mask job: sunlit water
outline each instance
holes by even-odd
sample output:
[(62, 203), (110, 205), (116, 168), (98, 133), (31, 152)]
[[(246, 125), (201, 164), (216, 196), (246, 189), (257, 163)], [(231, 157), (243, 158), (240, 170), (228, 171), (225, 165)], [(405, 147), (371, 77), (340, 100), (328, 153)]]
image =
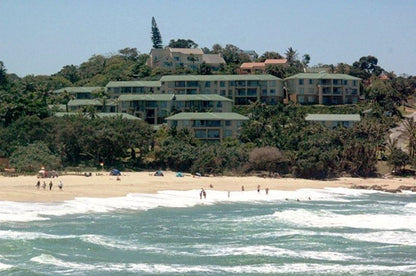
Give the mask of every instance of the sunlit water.
[(50, 204), (39, 204), (0, 202), (0, 275), (9, 275), (212, 275), (248, 274), (253, 275), (279, 274), (304, 275), (416, 275), (416, 193), (390, 194), (380, 192), (345, 189), (304, 189), (293, 192), (271, 191), (267, 195), (262, 191), (231, 192), (229, 198), (227, 192), (207, 191), (207, 199), (200, 199), (198, 190), (183, 192), (167, 191), (156, 194), (131, 194), (126, 197), (103, 199), (80, 198), (62, 203)]

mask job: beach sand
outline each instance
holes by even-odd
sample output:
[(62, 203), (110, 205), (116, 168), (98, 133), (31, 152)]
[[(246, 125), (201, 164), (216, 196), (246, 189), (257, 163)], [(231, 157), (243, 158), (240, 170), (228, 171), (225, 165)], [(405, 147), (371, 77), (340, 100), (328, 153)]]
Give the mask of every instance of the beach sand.
[[(189, 174), (184, 174), (184, 177), (177, 177), (175, 172), (164, 172), (164, 176), (153, 176), (153, 172), (133, 172), (123, 173), (118, 181), (116, 176), (111, 176), (106, 173), (97, 176), (94, 172), (90, 178), (83, 175), (64, 175), (57, 178), (43, 178), (39, 179), (35, 176), (24, 176), (12, 177), (0, 176), (0, 201), (35, 202), (56, 202), (70, 200), (79, 197), (88, 197), (103, 198), (124, 196), (130, 193), (153, 193), (164, 190), (187, 190), (200, 189), (224, 191), (240, 191), (243, 185), (246, 191), (255, 190), (259, 184), (261, 190), (268, 188), (272, 190), (296, 190), (304, 188), (318, 189), (328, 187), (340, 187), (351, 188), (355, 187), (368, 188), (375, 185), (386, 190), (394, 190), (401, 186), (407, 186), (416, 187), (416, 180), (412, 178), (341, 178), (325, 181), (289, 178), (264, 178), (255, 176), (233, 177), (218, 176), (214, 177), (194, 177)], [(37, 180), (41, 180), (41, 186), (38, 191), (35, 187)], [(63, 189), (59, 191), (58, 182), (63, 181)], [(53, 189), (49, 190), (49, 181), (53, 181)], [(46, 189), (41, 188), (44, 180), (47, 185)]]

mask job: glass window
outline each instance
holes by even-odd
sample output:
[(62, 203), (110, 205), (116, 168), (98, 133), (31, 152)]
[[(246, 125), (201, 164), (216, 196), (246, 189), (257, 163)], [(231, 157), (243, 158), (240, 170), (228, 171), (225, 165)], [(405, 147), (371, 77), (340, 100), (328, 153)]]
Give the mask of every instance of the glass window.
[(313, 79), (309, 79), (309, 84), (312, 85), (313, 83)]
[(232, 131), (230, 130), (225, 130), (224, 133), (224, 137), (232, 137)]
[(208, 132), (208, 138), (219, 138), (220, 136), (220, 131), (217, 129), (209, 129)]
[(207, 138), (206, 137), (206, 130), (204, 129), (202, 130), (195, 130), (195, 137), (201, 139)]
[(212, 82), (209, 81), (205, 82), (205, 87), (211, 87), (211, 83)]
[(226, 120), (225, 122), (225, 126), (231, 126), (231, 121), (230, 120)]
[(303, 79), (299, 79), (299, 85), (303, 85), (304, 84), (304, 80)]
[(220, 87), (225, 87), (225, 81), (220, 81)]

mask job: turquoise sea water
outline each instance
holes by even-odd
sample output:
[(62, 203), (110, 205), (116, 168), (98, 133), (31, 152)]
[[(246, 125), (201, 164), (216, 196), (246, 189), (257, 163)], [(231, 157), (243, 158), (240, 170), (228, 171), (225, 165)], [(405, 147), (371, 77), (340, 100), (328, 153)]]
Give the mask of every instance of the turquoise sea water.
[(46, 204), (19, 203), (0, 201), (0, 275), (217, 275), (416, 275), (416, 193), (390, 194), (380, 192), (345, 189), (304, 189), (293, 192), (271, 191), (267, 195), (262, 191), (231, 192), (229, 198), (227, 192), (207, 191), (207, 199), (200, 200), (198, 190), (182, 192), (166, 191), (152, 195), (132, 194), (125, 197), (104, 199), (80, 198), (62, 203)]

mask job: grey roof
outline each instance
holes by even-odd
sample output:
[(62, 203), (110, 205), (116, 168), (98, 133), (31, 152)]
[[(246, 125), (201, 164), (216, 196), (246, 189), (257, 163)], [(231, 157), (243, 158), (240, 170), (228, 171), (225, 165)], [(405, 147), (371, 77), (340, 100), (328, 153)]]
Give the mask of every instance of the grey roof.
[(353, 80), (361, 80), (361, 79), (350, 75), (344, 74), (332, 74), (324, 72), (320, 72), (322, 73), (301, 73), (285, 78), (285, 80), (296, 79), (334, 79)]
[(305, 120), (310, 121), (352, 121), (357, 122), (361, 120), (361, 119), (359, 114), (307, 114)]
[(170, 51), (171, 53), (176, 52), (184, 54), (187, 54), (202, 55), (203, 53), (202, 49), (198, 48), (173, 48), (167, 47)]
[(111, 87), (159, 87), (161, 86), (161, 82), (159, 81), (111, 81), (105, 86), (106, 88)]
[(175, 96), (176, 101), (221, 101), (234, 102), (230, 99), (216, 94), (198, 94), (186, 95), (182, 94), (178, 95), (172, 94), (125, 94), (119, 96), (118, 101), (172, 101)]
[(103, 87), (99, 87), (93, 86), (95, 87), (66, 87), (53, 91), (55, 93), (62, 93), (66, 91), (69, 93), (91, 93), (96, 90), (103, 89)]
[(281, 80), (281, 79), (272, 75), (265, 74), (263, 75), (172, 75), (162, 76), (160, 80), (161, 82), (166, 81), (228, 81), (249, 80), (258, 80), (262, 81), (269, 80)]
[(165, 119), (168, 120), (249, 120), (249, 118), (244, 116), (237, 113), (230, 113), (226, 112), (222, 113), (218, 112), (213, 113), (209, 112), (183, 112), (176, 114)]
[(203, 62), (206, 62), (208, 64), (225, 64), (225, 60), (224, 59), (221, 55), (217, 54), (204, 54), (202, 57)]
[(101, 106), (103, 105), (101, 101), (97, 99), (77, 99), (75, 100), (71, 100), (68, 102), (68, 106), (85, 106), (89, 105), (96, 106)]
[[(97, 99), (74, 99), (76, 100), (71, 100), (68, 102), (68, 106), (86, 106), (90, 105), (95, 106), (102, 106), (103, 104), (103, 102), (101, 100)], [(115, 101), (113, 100), (107, 100), (106, 103), (107, 106), (114, 105), (116, 105)]]
[[(135, 116), (125, 113), (96, 113), (95, 115), (101, 118), (106, 117), (115, 117), (120, 116), (124, 119), (128, 119), (141, 120), (141, 119)], [(77, 116), (81, 114), (82, 113), (76, 112), (58, 112), (53, 115), (57, 117), (72, 116)]]

